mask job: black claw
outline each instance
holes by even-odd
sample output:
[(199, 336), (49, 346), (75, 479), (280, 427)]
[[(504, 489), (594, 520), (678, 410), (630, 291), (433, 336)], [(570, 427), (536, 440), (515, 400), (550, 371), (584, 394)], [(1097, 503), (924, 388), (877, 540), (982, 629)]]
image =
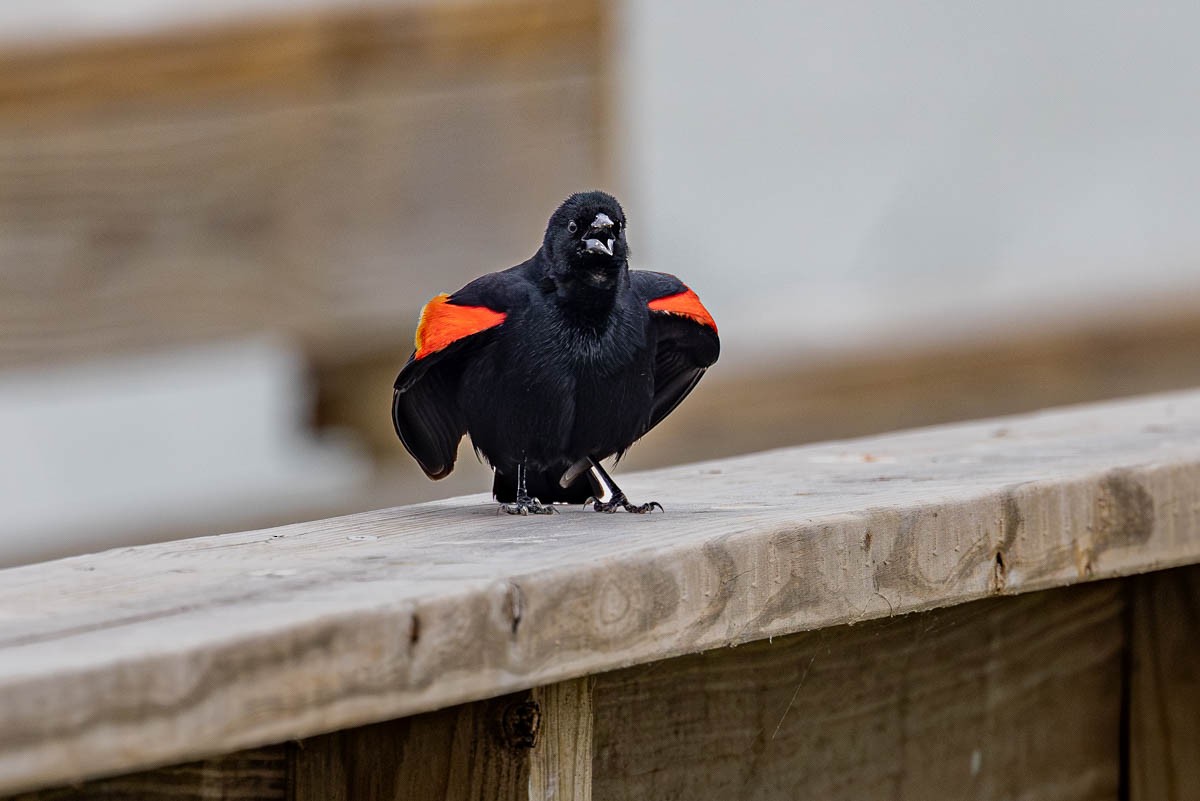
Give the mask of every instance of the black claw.
[(595, 511), (609, 513), (615, 512), (617, 508), (623, 508), (626, 512), (636, 514), (646, 514), (656, 509), (666, 512), (660, 503), (653, 501), (640, 505), (631, 504), (624, 494), (607, 473), (596, 459), (588, 457), (589, 468), (586, 474), (595, 492), (602, 497), (609, 497), (610, 501), (604, 502), (594, 496), (585, 501), (585, 506), (590, 504)]
[(594, 501), (592, 507), (595, 511), (613, 514), (619, 508), (623, 508), (626, 512), (634, 514), (644, 514), (652, 512), (656, 508), (660, 511), (665, 511), (661, 504), (655, 501), (640, 505), (635, 505), (628, 502), (623, 496), (607, 503), (603, 503), (599, 501)]
[(526, 467), (523, 460), (517, 467), (517, 488), (515, 501), (511, 503), (501, 503), (498, 512), (503, 511), (511, 515), (548, 514), (553, 514), (557, 511), (551, 506), (542, 504), (539, 499), (529, 495), (526, 488)]
[(512, 515), (517, 515), (526, 516), (532, 514), (554, 514), (556, 511), (553, 506), (542, 504), (537, 498), (525, 497), (518, 497), (514, 503), (501, 503), (498, 511), (502, 511)]

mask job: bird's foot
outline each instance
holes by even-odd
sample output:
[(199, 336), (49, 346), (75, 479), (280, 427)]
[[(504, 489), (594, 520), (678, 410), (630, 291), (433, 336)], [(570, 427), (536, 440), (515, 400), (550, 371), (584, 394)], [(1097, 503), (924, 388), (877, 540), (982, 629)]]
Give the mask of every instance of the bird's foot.
[(623, 508), (627, 513), (638, 514), (650, 513), (655, 509), (666, 512), (661, 504), (655, 501), (639, 505), (631, 504), (622, 494), (607, 502), (602, 502), (593, 498), (591, 502), (594, 511), (612, 514), (618, 509)]
[(520, 515), (524, 516), (532, 514), (553, 514), (557, 511), (552, 506), (543, 504), (536, 498), (525, 496), (520, 496), (512, 503), (501, 503), (499, 509), (511, 515)]

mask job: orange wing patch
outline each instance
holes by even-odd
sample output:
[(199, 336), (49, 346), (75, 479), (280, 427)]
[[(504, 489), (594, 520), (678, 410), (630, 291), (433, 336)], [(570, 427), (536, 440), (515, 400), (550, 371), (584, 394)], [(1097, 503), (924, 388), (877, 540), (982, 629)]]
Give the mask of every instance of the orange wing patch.
[(686, 289), (679, 293), (650, 301), (648, 307), (653, 311), (663, 312), (683, 316), (708, 327), (717, 333), (717, 327), (711, 315), (691, 289)]
[(507, 315), (482, 306), (461, 306), (449, 302), (449, 294), (441, 294), (434, 297), (422, 310), (415, 337), (415, 359), (421, 359), (444, 348), (461, 339), (501, 324)]

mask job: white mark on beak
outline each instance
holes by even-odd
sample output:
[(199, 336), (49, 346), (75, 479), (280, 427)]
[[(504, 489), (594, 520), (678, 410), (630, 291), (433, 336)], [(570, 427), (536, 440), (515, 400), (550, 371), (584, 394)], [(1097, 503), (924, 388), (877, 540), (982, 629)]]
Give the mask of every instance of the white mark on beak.
[(613, 255), (612, 245), (614, 241), (611, 237), (605, 242), (598, 239), (590, 238), (584, 241), (586, 252), (591, 253), (602, 253), (609, 256)]

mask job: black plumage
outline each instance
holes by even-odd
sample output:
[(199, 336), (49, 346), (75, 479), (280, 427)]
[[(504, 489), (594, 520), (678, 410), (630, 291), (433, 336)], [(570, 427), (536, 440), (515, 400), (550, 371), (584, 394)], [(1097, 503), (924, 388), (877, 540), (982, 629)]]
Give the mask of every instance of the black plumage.
[(474, 447), (495, 470), (493, 492), (510, 513), (548, 512), (544, 504), (593, 502), (598, 510), (648, 511), (658, 504), (631, 505), (600, 465), (601, 460), (620, 454), (673, 410), (720, 354), (716, 325), (694, 294), (673, 275), (629, 269), (625, 214), (616, 199), (599, 191), (570, 196), (550, 217), (541, 248), (526, 263), (476, 279), (448, 297), (439, 296), (426, 307), (418, 329), (417, 348), (396, 379), (392, 420), (403, 444), (432, 479), (450, 474), (462, 435), (469, 432)]

